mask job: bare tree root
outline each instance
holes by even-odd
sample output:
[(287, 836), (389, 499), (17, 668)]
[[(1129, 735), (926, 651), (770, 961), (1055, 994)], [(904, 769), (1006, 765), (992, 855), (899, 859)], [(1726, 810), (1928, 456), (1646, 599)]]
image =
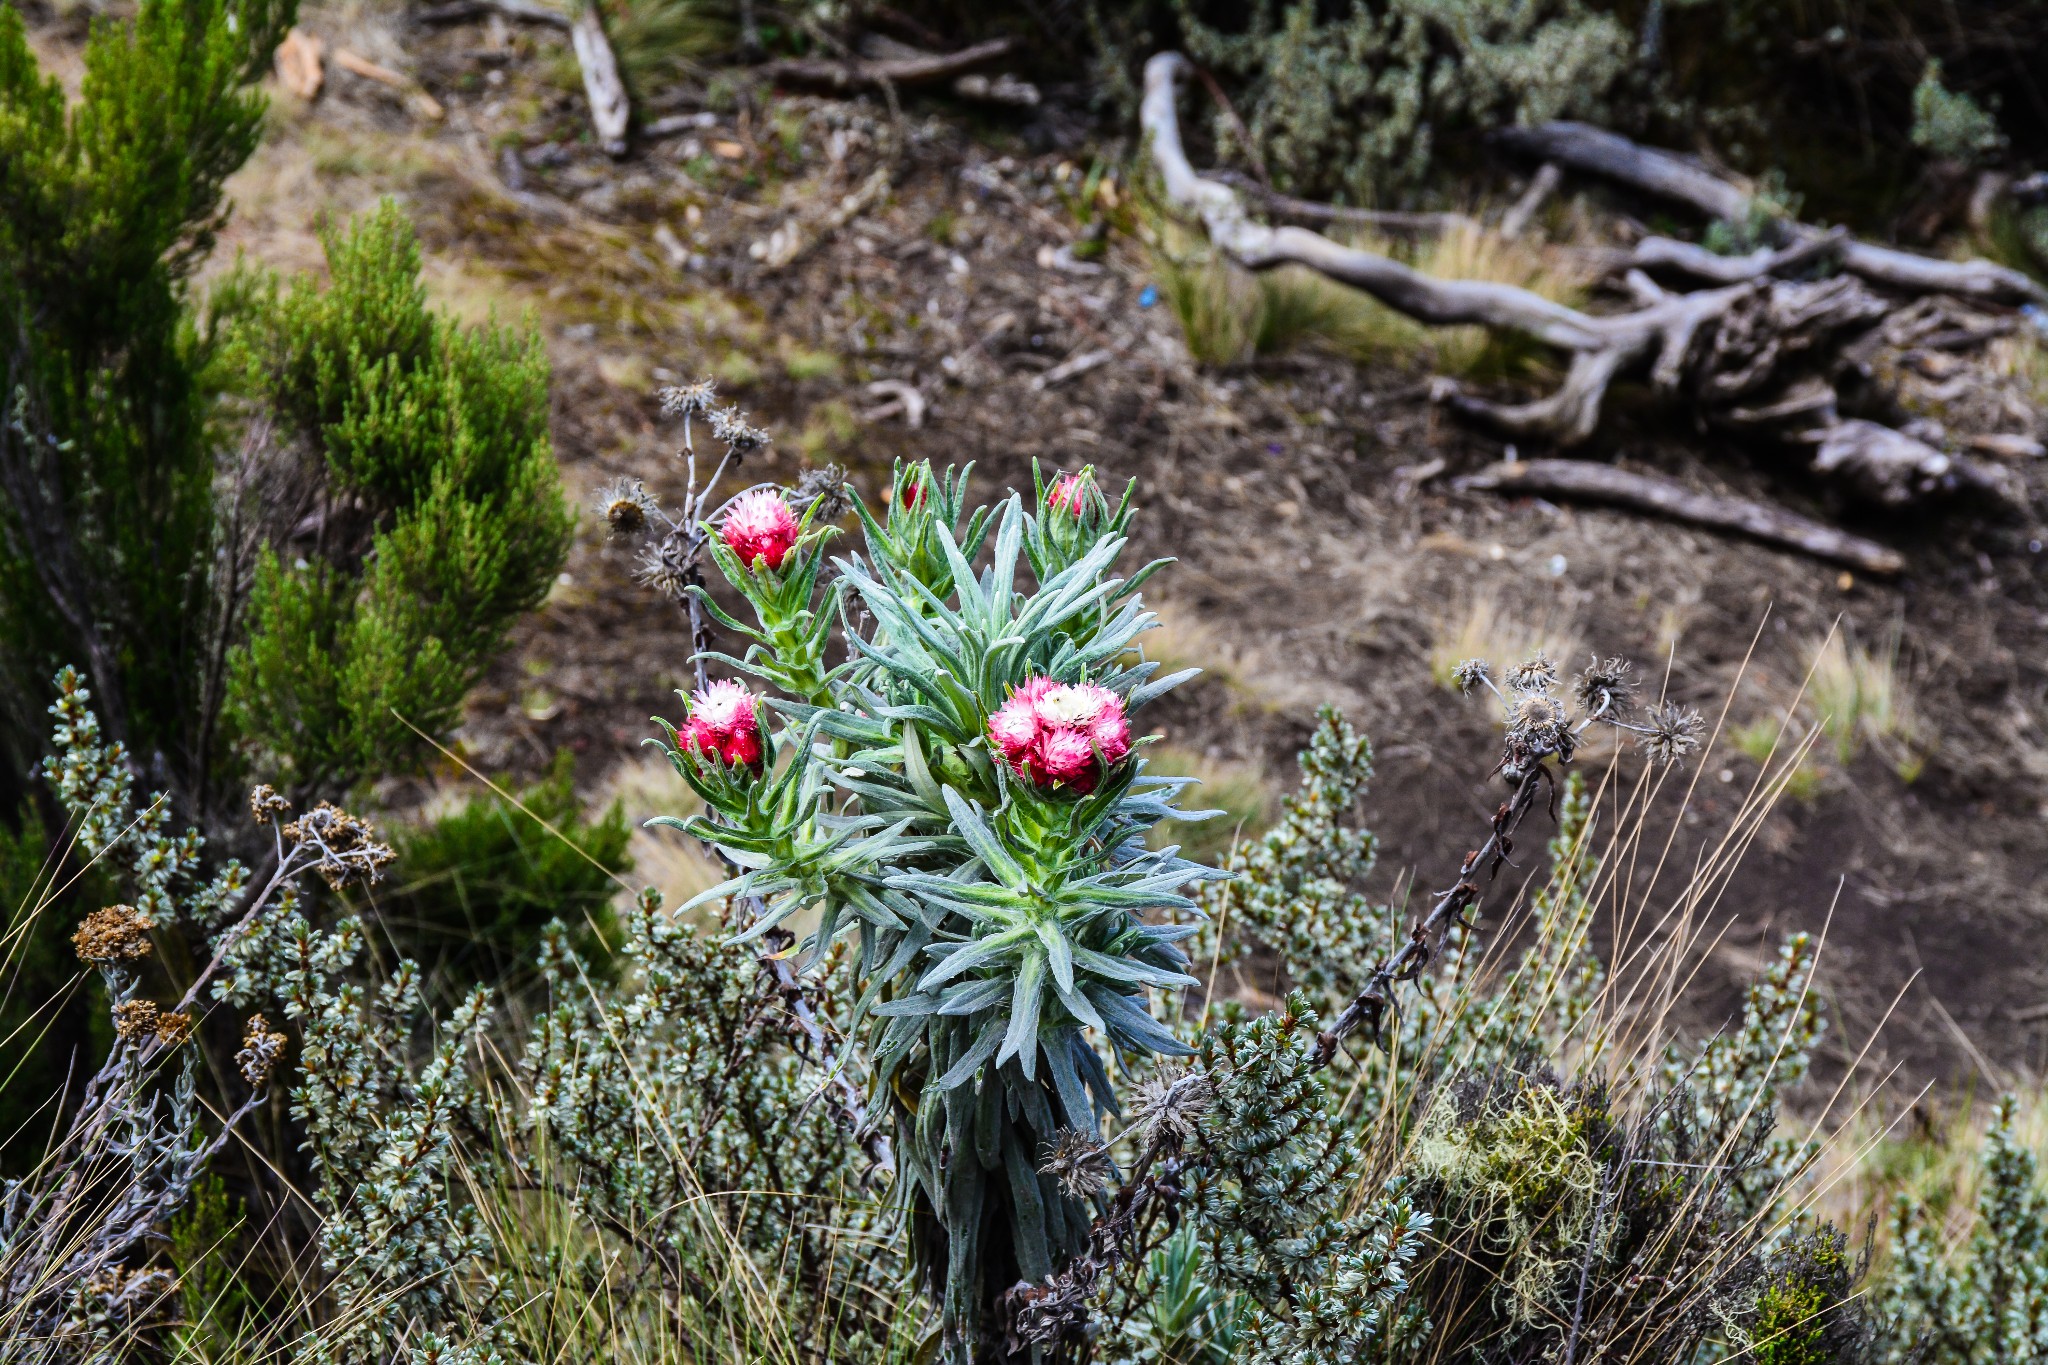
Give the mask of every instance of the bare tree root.
[[(1990, 262), (1941, 262), (1856, 242), (1844, 233), (1787, 225), (1781, 243), (1740, 257), (1722, 257), (1693, 244), (1654, 237), (1604, 256), (1634, 300), (1631, 311), (1594, 316), (1509, 284), (1431, 278), (1379, 253), (1341, 244), (1306, 228), (1256, 223), (1232, 186), (1194, 171), (1182, 145), (1176, 107), (1178, 79), (1190, 68), (1181, 55), (1167, 51), (1148, 61), (1140, 119), (1170, 204), (1199, 216), (1214, 247), (1253, 271), (1294, 263), (1361, 290), (1412, 319), (1439, 326), (1467, 324), (1520, 332), (1569, 354), (1566, 376), (1558, 390), (1536, 401), (1506, 405), (1469, 394), (1445, 378), (1432, 387), (1436, 399), (1507, 434), (1574, 447), (1597, 431), (1608, 387), (1618, 378), (1644, 372), (1655, 392), (1688, 403), (1703, 420), (1722, 428), (1764, 435), (1813, 450), (1812, 470), (1863, 497), (1892, 507), (1959, 490), (2015, 498), (2014, 482), (2001, 470), (1939, 448), (1919, 433), (1841, 415), (1838, 383), (1868, 377), (1872, 336), (1889, 336), (1884, 324), (1919, 305), (1902, 306), (1892, 294), (1944, 294), (1994, 304), (2041, 297), (2032, 280)], [(1512, 144), (1561, 167), (1594, 171), (1722, 218), (1745, 218), (1755, 205), (1750, 194), (1690, 162), (1584, 125), (1554, 124), (1515, 132)], [(1683, 293), (1659, 285), (1651, 271), (1708, 285)], [(1841, 271), (1820, 279), (1786, 278), (1826, 263)]]
[(1457, 488), (1517, 495), (1537, 495), (1606, 503), (1719, 530), (1733, 531), (1876, 575), (1893, 575), (1903, 569), (1904, 559), (1892, 549), (1762, 502), (1700, 492), (1671, 479), (1622, 470), (1610, 465), (1581, 460), (1536, 460), (1499, 463), (1457, 481)]

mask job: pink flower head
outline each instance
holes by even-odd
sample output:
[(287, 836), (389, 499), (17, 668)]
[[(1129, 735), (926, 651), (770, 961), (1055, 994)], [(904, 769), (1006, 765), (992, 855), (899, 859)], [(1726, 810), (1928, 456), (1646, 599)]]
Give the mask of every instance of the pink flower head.
[(922, 479), (914, 477), (903, 484), (900, 496), (901, 506), (906, 510), (916, 509), (926, 498), (926, 490)]
[(747, 569), (764, 567), (771, 571), (779, 569), (800, 535), (798, 519), (780, 491), (773, 489), (756, 489), (740, 495), (727, 511), (720, 528), (723, 541)]
[(691, 718), (685, 735), (690, 749), (731, 766), (758, 767), (763, 757), (756, 700), (744, 684), (734, 680), (722, 680), (699, 690), (692, 699)]
[(1039, 725), (1028, 700), (1019, 695), (1011, 698), (990, 718), (990, 735), (1005, 758), (1014, 765), (1019, 764), (1038, 736)]
[(1042, 781), (1067, 785), (1083, 793), (1093, 790), (1097, 776), (1094, 750), (1089, 738), (1079, 730), (1061, 728), (1048, 730), (1040, 736), (1031, 759), (1032, 775)]
[(1040, 787), (1060, 785), (1084, 794), (1095, 789), (1104, 766), (1121, 761), (1130, 751), (1130, 732), (1122, 698), (1108, 689), (1092, 684), (1063, 684), (1041, 676), (1020, 685), (990, 719), (990, 738), (1016, 774)]
[(1069, 513), (1078, 519), (1084, 511), (1087, 496), (1092, 486), (1092, 476), (1085, 470), (1081, 472), (1059, 476), (1047, 491), (1045, 497), (1045, 505), (1049, 511)]

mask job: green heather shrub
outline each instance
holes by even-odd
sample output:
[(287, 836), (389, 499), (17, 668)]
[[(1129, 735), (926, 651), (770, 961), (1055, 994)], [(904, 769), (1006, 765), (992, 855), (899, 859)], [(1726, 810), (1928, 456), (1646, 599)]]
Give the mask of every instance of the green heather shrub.
[(173, 776), (183, 798), (203, 799), (215, 761), (220, 680), (210, 663), (231, 624), (215, 597), (216, 473), (227, 441), (212, 392), (219, 339), (190, 309), (187, 280), (211, 249), (226, 212), (221, 185), (258, 144), (263, 101), (245, 85), (268, 67), (272, 47), (294, 17), (292, 0), (151, 0), (128, 19), (100, 18), (86, 47), (81, 98), (68, 106), (61, 83), (38, 70), (19, 6), (0, 10), (0, 351), (0, 666), (5, 672), (0, 804), (13, 808), (41, 742), (40, 695), (57, 666), (75, 658), (90, 672), (110, 730), (146, 762)]
[(233, 723), (267, 768), (299, 791), (334, 789), (401, 766), (424, 748), (416, 730), (444, 730), (514, 620), (543, 599), (566, 553), (572, 518), (560, 495), (547, 426), (548, 364), (537, 333), (462, 327), (426, 305), (416, 236), (396, 203), (387, 200), (344, 232), (331, 226), (324, 233), (331, 279), (326, 289), (302, 279), (279, 295), (273, 282), (244, 279), (237, 349), (254, 387), (309, 458), (298, 502), (317, 523), (309, 544), (264, 547), (250, 587), (248, 640), (231, 655), (228, 704)]
[(1230, 10), (1225, 24), (1212, 24), (1196, 0), (1173, 0), (1185, 48), (1193, 59), (1242, 84), (1238, 105), (1251, 145), (1244, 148), (1235, 120), (1219, 111), (1214, 134), (1225, 151), (1263, 164), (1275, 187), (1289, 193), (1369, 205), (1400, 201), (1420, 191), (1441, 142), (1448, 136), (1504, 124), (1598, 116), (1631, 62), (1631, 33), (1613, 17), (1579, 0), (1397, 0), (1332, 7), (1309, 0), (1270, 0)]
[(441, 730), (512, 619), (541, 600), (565, 553), (570, 517), (559, 496), (546, 429), (548, 367), (535, 335), (457, 326), (425, 306), (413, 233), (394, 204), (383, 204), (348, 232), (328, 231), (329, 286), (236, 271), (197, 309), (188, 284), (225, 219), (221, 185), (257, 145), (264, 102), (249, 86), (294, 13), (275, 0), (147, 0), (131, 18), (95, 24), (78, 103), (37, 69), (18, 8), (0, 14), (0, 357), (0, 667), (8, 676), (0, 805), (17, 804), (40, 724), (32, 699), (57, 665), (76, 658), (90, 675), (106, 728), (212, 827), (228, 820), (243, 765), (252, 758), (303, 795), (409, 766), (421, 745), (393, 710), (427, 731)]
[(575, 926), (573, 940), (581, 952), (603, 965), (620, 941), (611, 904), (631, 863), (625, 851), (631, 834), (618, 804), (588, 820), (573, 785), (573, 755), (564, 749), (545, 778), (514, 792), (516, 802), (483, 790), (434, 820), (393, 830), (397, 875), (375, 895), (375, 914), (381, 932), (405, 956), (420, 960), (434, 994), (459, 993), (477, 982), (501, 984), (531, 972), (546, 927), (556, 920)]

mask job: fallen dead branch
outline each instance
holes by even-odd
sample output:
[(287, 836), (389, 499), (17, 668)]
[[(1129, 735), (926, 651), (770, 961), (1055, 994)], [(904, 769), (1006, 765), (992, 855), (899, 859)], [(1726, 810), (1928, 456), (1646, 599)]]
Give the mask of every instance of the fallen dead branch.
[(1263, 209), (1273, 216), (1302, 221), (1360, 227), (1395, 233), (1440, 234), (1479, 226), (1477, 220), (1456, 212), (1413, 212), (1365, 209), (1318, 203), (1279, 193), (1240, 172), (1225, 170), (1214, 173), (1216, 178), (1256, 200)]
[(537, 24), (567, 31), (572, 28), (572, 21), (560, 12), (528, 0), (451, 0), (447, 3), (430, 6), (416, 12), (415, 17), (421, 23), (437, 26), (471, 21), (497, 15), (509, 21)]
[(782, 59), (765, 63), (757, 70), (776, 84), (817, 88), (836, 93), (889, 86), (905, 87), (931, 84), (956, 78), (1012, 52), (1015, 43), (1009, 38), (997, 38), (950, 53), (879, 59), (860, 58), (842, 61), (819, 59)]
[(1700, 526), (1737, 532), (1876, 575), (1894, 575), (1904, 567), (1904, 560), (1895, 550), (1766, 503), (1697, 491), (1669, 478), (1631, 472), (1589, 461), (1544, 459), (1502, 463), (1456, 480), (1455, 488), (1594, 501), (1659, 515)]
[[(1294, 263), (1366, 292), (1398, 312), (1434, 326), (1470, 324), (1522, 333), (1569, 354), (1566, 376), (1556, 392), (1531, 402), (1500, 403), (1463, 392), (1452, 380), (1437, 380), (1432, 395), (1461, 413), (1513, 436), (1577, 445), (1597, 430), (1608, 388), (1619, 377), (1644, 372), (1656, 393), (1688, 402), (1704, 420), (1817, 450), (1814, 469), (1879, 502), (1895, 505), (1932, 493), (1971, 489), (2009, 497), (2009, 482), (1964, 456), (1939, 449), (1920, 436), (1842, 417), (1836, 382), (1864, 376), (1844, 353), (1902, 309), (1872, 283), (1902, 292), (1957, 292), (1993, 298), (2000, 268), (1979, 261), (1982, 271), (1881, 250), (1876, 256), (1840, 233), (1800, 232), (1778, 247), (1730, 261), (1687, 243), (1651, 238), (1621, 262), (1634, 308), (1615, 314), (1591, 315), (1512, 284), (1430, 277), (1379, 253), (1344, 245), (1305, 228), (1255, 223), (1230, 185), (1194, 172), (1181, 143), (1175, 97), (1187, 61), (1170, 51), (1148, 61), (1140, 119), (1171, 205), (1200, 216), (1211, 242), (1227, 256), (1253, 271)], [(1747, 194), (1687, 162), (1575, 124), (1575, 135), (1534, 148), (1561, 165), (1596, 166), (1717, 212), (1746, 212)], [(1676, 293), (1651, 279), (1651, 267), (1707, 279), (1714, 287)], [(1861, 268), (1823, 279), (1784, 278), (1830, 259)]]
[[(1494, 136), (1498, 144), (1561, 166), (1604, 177), (1647, 194), (1689, 206), (1711, 219), (1746, 224), (1764, 207), (1747, 190), (1675, 154), (1639, 145), (1623, 136), (1585, 124), (1561, 121), (1528, 127), (1501, 129)], [(1841, 236), (1835, 248), (1841, 268), (1868, 281), (1912, 293), (1940, 293), (2004, 303), (2048, 302), (2048, 291), (2021, 272), (1983, 260), (1953, 261), (1930, 258)], [(1755, 261), (1770, 254), (1767, 250), (1746, 258), (1716, 258), (1704, 249), (1653, 237), (1637, 246), (1684, 268), (1709, 264), (1709, 260)], [(1772, 226), (1792, 246), (1820, 235), (1819, 229), (1781, 218)]]
[(374, 62), (348, 49), (338, 47), (333, 54), (333, 64), (354, 75), (400, 92), (409, 111), (422, 118), (437, 122), (445, 118), (446, 110), (442, 104), (410, 77)]
[(630, 103), (619, 70), (615, 53), (603, 28), (601, 17), (595, 3), (586, 3), (579, 11), (571, 29), (572, 42), (581, 69), (594, 127), (601, 148), (611, 157), (623, 157), (627, 150), (627, 133), (630, 121)]

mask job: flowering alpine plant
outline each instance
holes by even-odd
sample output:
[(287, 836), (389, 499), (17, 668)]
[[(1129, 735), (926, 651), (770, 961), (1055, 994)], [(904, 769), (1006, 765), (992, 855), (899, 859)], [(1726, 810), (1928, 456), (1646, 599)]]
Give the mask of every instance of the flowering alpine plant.
[(740, 495), (729, 507), (720, 525), (720, 534), (725, 547), (748, 569), (780, 570), (786, 557), (799, 540), (800, 528), (798, 519), (780, 489), (756, 488)]
[[(968, 509), (965, 472), (937, 476), (923, 464), (898, 469), (883, 517), (856, 502), (865, 550), (834, 558), (835, 578), (818, 588), (814, 549), (795, 548), (806, 597), (759, 589), (740, 552), (713, 553), (755, 611), (746, 660), (727, 660), (770, 686), (761, 699), (763, 759), (758, 768), (703, 762), (697, 734), (745, 705), (732, 689), (700, 693), (686, 735), (668, 730), (671, 761), (706, 803), (706, 814), (676, 824), (718, 848), (737, 874), (682, 909), (728, 897), (755, 910), (740, 939), (759, 938), (801, 913), (812, 919), (806, 962), (850, 931), (858, 1003), (846, 1028), (866, 1069), (871, 1113), (892, 1125), (898, 1195), (909, 1209), (915, 1258), (939, 1300), (948, 1358), (964, 1361), (1000, 1332), (997, 1298), (1020, 1280), (1042, 1282), (1083, 1250), (1101, 1196), (1039, 1163), (1065, 1133), (1095, 1141), (1118, 1103), (1109, 1067), (1190, 1051), (1152, 1012), (1151, 993), (1195, 984), (1179, 943), (1193, 933), (1188, 885), (1221, 875), (1144, 840), (1159, 820), (1200, 818), (1173, 805), (1185, 779), (1148, 776), (1131, 717), (1193, 672), (1160, 677), (1134, 644), (1155, 621), (1136, 593), (1149, 568), (1120, 575), (1131, 494), (1114, 509), (1091, 487), (1077, 509), (1011, 495), (992, 508)], [(846, 657), (836, 665), (800, 652), (821, 615), (844, 622)]]

